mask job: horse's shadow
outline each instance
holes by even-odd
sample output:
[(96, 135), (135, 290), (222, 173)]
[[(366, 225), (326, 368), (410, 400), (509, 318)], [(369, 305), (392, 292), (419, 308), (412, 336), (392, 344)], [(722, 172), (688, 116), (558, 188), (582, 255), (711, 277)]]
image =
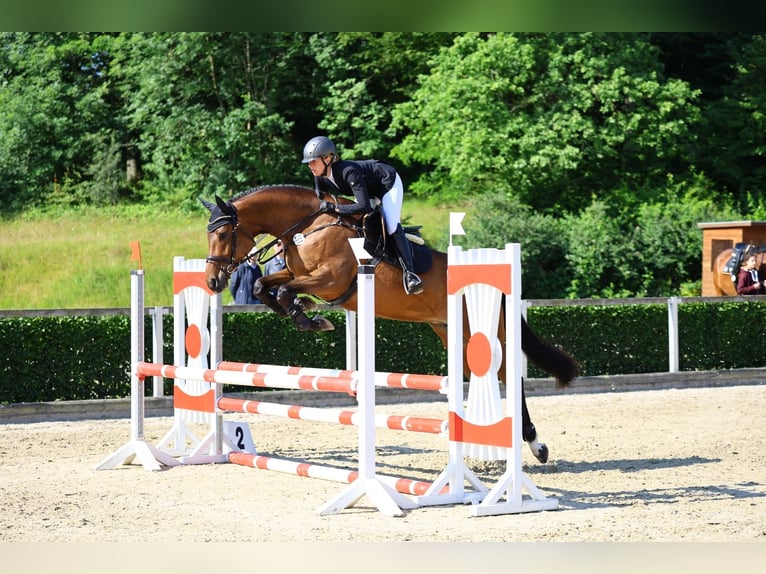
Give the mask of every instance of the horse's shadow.
[[(627, 507), (639, 504), (672, 504), (681, 500), (690, 501), (730, 500), (766, 497), (766, 484), (751, 481), (730, 485), (697, 485), (635, 490), (597, 491), (585, 491), (558, 489), (553, 485), (542, 487), (547, 496), (560, 499), (560, 510)], [(522, 472), (532, 475), (551, 475), (567, 473), (583, 473), (605, 471), (617, 471), (628, 473), (649, 470), (669, 469), (722, 462), (721, 460), (693, 456), (682, 458), (656, 458), (589, 461), (570, 461), (562, 459), (547, 465), (523, 465)], [(432, 450), (400, 446), (377, 446), (378, 464), (385, 467), (383, 474), (402, 472), (408, 474), (433, 474), (435, 469), (422, 467), (397, 465), (386, 459), (386, 455), (408, 455), (429, 454)], [(302, 458), (308, 454), (312, 462), (320, 464), (340, 464), (354, 468), (358, 462), (358, 450), (351, 448), (318, 450), (310, 453), (302, 452)], [(491, 483), (494, 475), (504, 471), (503, 461), (489, 463), (486, 468), (474, 469), (481, 479)], [(294, 460), (289, 453), (282, 452), (275, 455)]]
[[(631, 506), (637, 504), (671, 504), (682, 500), (721, 500), (766, 497), (766, 485), (751, 481), (732, 485), (694, 485), (651, 489), (608, 491), (580, 491), (557, 489), (553, 486), (544, 487), (546, 494), (561, 499), (561, 509), (581, 509)], [(625, 459), (573, 462), (565, 460), (558, 460), (552, 465), (524, 467), (524, 471), (530, 474), (582, 473), (604, 471), (617, 471), (628, 473), (650, 470), (668, 469), (721, 462), (721, 460), (694, 456), (681, 458), (663, 458)]]
[(734, 500), (748, 498), (757, 498), (766, 497), (766, 485), (750, 481), (733, 485), (701, 485), (638, 490), (606, 491), (599, 492), (566, 490), (551, 488), (545, 488), (546, 494), (561, 500), (560, 509), (581, 509), (627, 507), (639, 504), (673, 504), (682, 500), (691, 501)]
[(616, 470), (627, 473), (648, 470), (674, 468), (701, 464), (720, 463), (721, 459), (712, 459), (695, 456), (681, 458), (656, 458), (634, 459), (623, 459), (588, 461), (569, 461), (565, 459), (559, 459), (548, 465), (524, 466), (524, 471), (531, 474), (580, 473), (599, 471), (611, 471)]

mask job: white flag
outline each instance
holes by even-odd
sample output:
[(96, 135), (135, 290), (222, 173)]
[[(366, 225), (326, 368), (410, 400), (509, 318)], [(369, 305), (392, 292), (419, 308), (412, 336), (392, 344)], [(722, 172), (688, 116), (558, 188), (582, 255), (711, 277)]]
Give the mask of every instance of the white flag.
[(461, 223), (465, 215), (465, 212), (450, 212), (450, 235), (466, 235)]
[(348, 240), (352, 248), (352, 250), (359, 264), (363, 261), (368, 261), (373, 257), (364, 249), (365, 238), (349, 238)]

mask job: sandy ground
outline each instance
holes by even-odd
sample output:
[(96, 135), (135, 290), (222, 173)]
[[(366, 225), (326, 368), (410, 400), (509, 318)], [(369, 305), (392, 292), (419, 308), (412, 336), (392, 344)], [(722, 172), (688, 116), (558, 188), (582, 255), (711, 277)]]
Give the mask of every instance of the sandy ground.
[[(364, 496), (356, 505), (336, 515), (320, 516), (316, 510), (345, 488), (344, 484), (227, 464), (184, 466), (153, 473), (136, 464), (100, 471), (94, 467), (130, 439), (130, 423), (127, 419), (0, 424), (0, 541), (73, 542), (248, 542), (343, 541), (364, 542), (438, 542), (455, 541), (554, 542), (744, 541), (766, 543), (766, 389), (762, 386), (575, 394), (529, 397), (529, 406), (538, 430), (551, 449), (550, 462), (541, 466), (524, 446), (524, 471), (545, 495), (559, 499), (558, 510), (491, 517), (470, 517), (468, 506), (427, 507), (407, 511), (403, 517), (384, 516)], [(269, 416), (231, 415), (248, 422), (259, 453), (356, 468), (357, 427), (295, 421)], [(432, 481), (446, 464), (445, 441), (437, 436), (377, 429), (378, 473)], [(380, 412), (446, 418), (446, 404), (433, 402), (379, 406)], [(171, 426), (172, 418), (147, 418), (145, 430), (147, 440), (156, 442)], [(501, 474), (502, 465), (467, 460), (490, 487)]]

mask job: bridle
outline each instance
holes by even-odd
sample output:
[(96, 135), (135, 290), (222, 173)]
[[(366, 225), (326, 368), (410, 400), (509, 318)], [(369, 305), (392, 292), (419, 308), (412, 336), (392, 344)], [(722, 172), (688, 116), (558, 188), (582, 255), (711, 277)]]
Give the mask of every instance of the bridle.
[(226, 203), (229, 213), (224, 213), (210, 220), (207, 227), (207, 231), (211, 233), (226, 225), (232, 225), (232, 231), (229, 257), (212, 255), (209, 254), (206, 259), (206, 263), (212, 263), (229, 278), (242, 262), (250, 259), (249, 255), (239, 261), (234, 258), (237, 251), (237, 243), (238, 231), (242, 231), (243, 234), (255, 244), (255, 239), (246, 232), (240, 225), (238, 221), (236, 208), (231, 202)]

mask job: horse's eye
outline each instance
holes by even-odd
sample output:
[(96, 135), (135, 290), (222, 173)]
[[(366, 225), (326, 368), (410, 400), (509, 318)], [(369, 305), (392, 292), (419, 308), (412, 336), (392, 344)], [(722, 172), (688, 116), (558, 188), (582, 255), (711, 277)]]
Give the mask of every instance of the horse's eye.
[(228, 239), (229, 235), (229, 233), (225, 231), (223, 231), (218, 233), (218, 239), (222, 241)]

